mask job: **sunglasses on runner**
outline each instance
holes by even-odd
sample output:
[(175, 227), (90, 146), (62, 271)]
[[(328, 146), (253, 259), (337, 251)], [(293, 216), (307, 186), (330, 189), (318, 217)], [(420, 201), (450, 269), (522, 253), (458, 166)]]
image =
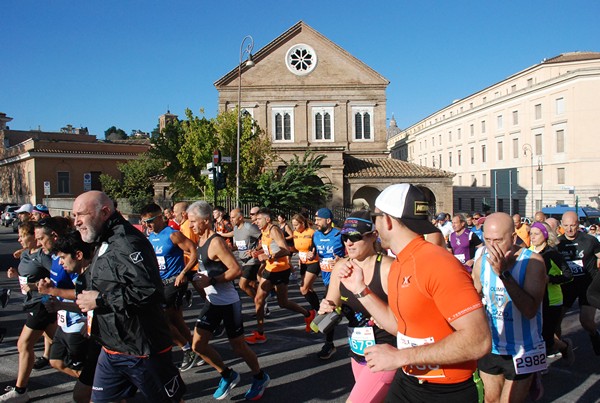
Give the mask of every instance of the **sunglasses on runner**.
[(350, 241), (353, 243), (361, 241), (364, 237), (363, 234), (342, 234), (341, 236), (342, 242)]
[(143, 219), (142, 222), (148, 224), (148, 223), (152, 223), (155, 219), (161, 216), (161, 214), (157, 215), (153, 217), (147, 219)]

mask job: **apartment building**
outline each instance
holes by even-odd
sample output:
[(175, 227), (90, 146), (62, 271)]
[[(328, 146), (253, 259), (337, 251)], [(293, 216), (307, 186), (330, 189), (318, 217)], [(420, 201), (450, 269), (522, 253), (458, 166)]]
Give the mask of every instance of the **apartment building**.
[(481, 211), (488, 207), (492, 211), (518, 212), (530, 217), (544, 206), (564, 204), (599, 207), (600, 187), (600, 155), (596, 142), (600, 135), (600, 52), (571, 52), (547, 59), (437, 111), (388, 139), (388, 147), (393, 158), (407, 161), (423, 166), (451, 171), (456, 174), (453, 178), (453, 212)]

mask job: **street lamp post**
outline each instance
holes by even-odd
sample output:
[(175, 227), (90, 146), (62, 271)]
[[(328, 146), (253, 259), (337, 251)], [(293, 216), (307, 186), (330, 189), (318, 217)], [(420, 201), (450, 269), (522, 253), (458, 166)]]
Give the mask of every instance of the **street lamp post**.
[(544, 206), (543, 199), (543, 161), (542, 156), (538, 156), (538, 165), (537, 170), (540, 174), (540, 202), (542, 208)]
[(533, 169), (534, 171), (533, 164), (533, 152), (531, 144), (525, 143), (523, 146), (524, 155), (527, 156), (528, 152), (529, 153), (531, 164), (530, 162), (531, 176), (531, 211), (532, 217), (535, 213), (534, 208), (534, 190)]
[[(248, 57), (247, 61), (245, 63), (246, 67), (249, 68), (254, 66), (251, 53), (253, 49), (254, 43), (252, 36), (248, 35), (243, 38), (240, 47), (240, 54), (238, 70), (238, 77), (239, 81), (238, 86), (238, 97), (237, 110), (238, 114), (237, 119), (237, 136), (236, 159), (236, 207), (241, 207), (239, 194), (240, 186), (240, 144), (242, 123), (241, 121), (242, 117), (241, 110), (241, 81), (243, 57), (244, 53), (247, 53)], [(245, 41), (249, 41), (245, 48), (244, 47)]]

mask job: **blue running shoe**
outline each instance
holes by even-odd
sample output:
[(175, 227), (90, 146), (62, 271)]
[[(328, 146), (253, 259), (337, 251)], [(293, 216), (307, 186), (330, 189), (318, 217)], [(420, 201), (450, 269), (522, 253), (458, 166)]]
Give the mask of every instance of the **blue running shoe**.
[(236, 371), (232, 370), (231, 375), (227, 378), (221, 377), (218, 388), (213, 395), (214, 398), (218, 400), (222, 400), (226, 398), (231, 390), (239, 383), (240, 379), (239, 375)]
[(246, 392), (245, 397), (246, 400), (259, 400), (262, 396), (264, 392), (270, 381), (270, 378), (268, 374), (264, 373), (263, 379), (259, 380), (254, 378), (251, 388)]

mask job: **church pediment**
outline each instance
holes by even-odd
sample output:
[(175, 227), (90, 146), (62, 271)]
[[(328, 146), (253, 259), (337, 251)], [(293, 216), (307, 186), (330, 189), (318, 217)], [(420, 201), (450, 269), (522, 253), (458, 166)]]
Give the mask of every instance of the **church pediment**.
[[(390, 83), (387, 79), (306, 24), (301, 21), (253, 55), (254, 67), (243, 70), (243, 85), (246, 91), (252, 88), (259, 89), (284, 87), (288, 89), (318, 87), (342, 88), (347, 87), (373, 87), (384, 88)], [(232, 70), (214, 84), (219, 91), (233, 90), (238, 84), (238, 66)]]

